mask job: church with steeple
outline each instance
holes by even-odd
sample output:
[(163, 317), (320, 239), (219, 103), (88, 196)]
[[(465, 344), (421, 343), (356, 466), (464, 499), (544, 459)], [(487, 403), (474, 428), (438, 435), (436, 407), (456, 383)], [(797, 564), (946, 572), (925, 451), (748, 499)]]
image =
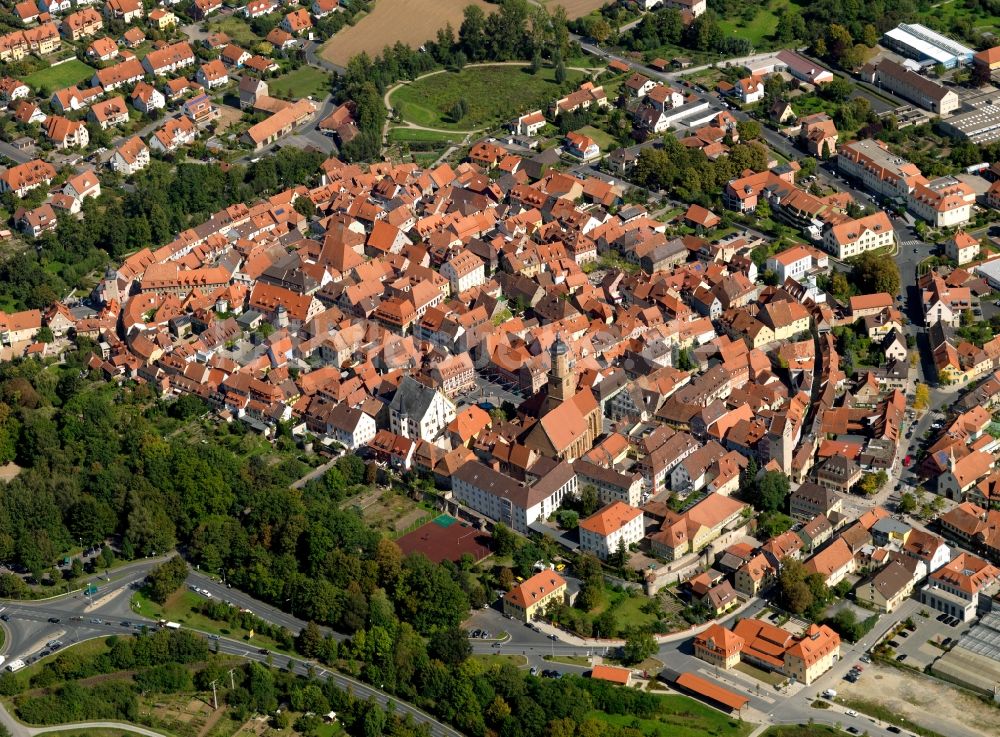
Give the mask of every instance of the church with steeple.
[(540, 404), (541, 412), (538, 420), (530, 429), (524, 439), (525, 445), (549, 457), (572, 461), (580, 457), (592, 448), (596, 439), (602, 432), (602, 417), (599, 404), (588, 386), (577, 390), (577, 381), (570, 347), (558, 334), (549, 349), (551, 363), (543, 398)]

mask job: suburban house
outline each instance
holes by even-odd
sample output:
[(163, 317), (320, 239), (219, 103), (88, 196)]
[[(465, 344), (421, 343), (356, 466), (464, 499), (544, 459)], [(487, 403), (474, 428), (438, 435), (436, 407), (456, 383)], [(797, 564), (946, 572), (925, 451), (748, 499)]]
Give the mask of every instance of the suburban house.
[(150, 160), (149, 149), (138, 136), (133, 136), (117, 147), (111, 159), (111, 166), (114, 171), (125, 176), (130, 176), (148, 166)]

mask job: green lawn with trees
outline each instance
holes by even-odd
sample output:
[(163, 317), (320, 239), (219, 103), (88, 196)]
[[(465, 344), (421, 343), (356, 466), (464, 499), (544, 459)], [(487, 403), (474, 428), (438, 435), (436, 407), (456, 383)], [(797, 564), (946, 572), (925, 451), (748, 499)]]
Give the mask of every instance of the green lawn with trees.
[(89, 80), (95, 72), (94, 68), (76, 59), (57, 65), (49, 66), (39, 70), (25, 77), (23, 81), (30, 87), (44, 97), (57, 90)]
[(307, 65), (303, 65), (283, 75), (267, 81), (271, 95), (293, 99), (309, 97), (316, 99), (325, 98), (330, 90), (330, 76), (320, 69)]
[(392, 93), (390, 101), (404, 120), (426, 127), (450, 130), (467, 130), (502, 124), (520, 114), (539, 108), (543, 108), (560, 96), (561, 91), (579, 82), (583, 74), (567, 70), (565, 86), (555, 82), (556, 69), (544, 67), (533, 73), (528, 66), (505, 66), (470, 67), (458, 72), (441, 72), (402, 86)]

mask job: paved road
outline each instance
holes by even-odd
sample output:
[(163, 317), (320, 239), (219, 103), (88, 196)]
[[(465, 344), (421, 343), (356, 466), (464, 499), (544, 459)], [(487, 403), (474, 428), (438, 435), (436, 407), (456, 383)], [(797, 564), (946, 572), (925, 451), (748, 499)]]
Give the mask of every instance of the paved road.
[[(77, 593), (42, 601), (3, 603), (1, 613), (10, 619), (4, 623), (7, 634), (3, 651), (9, 659), (38, 654), (49, 640), (60, 639), (66, 646), (84, 640), (130, 631), (121, 625), (150, 625), (154, 622), (131, 611), (130, 598), (133, 584), (143, 579), (162, 559), (141, 561), (122, 570), (126, 574), (113, 579), (96, 596), (94, 601)], [(339, 687), (350, 690), (361, 699), (371, 698), (385, 708), (391, 704), (396, 713), (410, 714), (416, 722), (427, 724), (433, 737), (461, 737), (459, 733), (411, 704), (345, 675), (327, 670), (315, 663), (273, 652), (263, 652), (242, 642), (219, 638), (219, 651), (261, 662), (271, 660), (284, 666), (288, 664), (294, 673), (305, 676), (311, 667), (319, 678), (333, 680)], [(296, 633), (307, 623), (198, 572), (191, 572), (187, 583), (209, 591), (216, 598), (250, 610), (257, 616)], [(58, 728), (32, 729), (16, 723), (0, 709), (0, 723), (7, 724), (15, 737), (27, 737)], [(163, 737), (157, 733), (141, 729), (131, 730), (149, 737)], [(347, 636), (325, 630), (341, 641)]]
[(19, 164), (31, 160), (32, 156), (17, 149), (9, 143), (0, 141), (0, 154)]

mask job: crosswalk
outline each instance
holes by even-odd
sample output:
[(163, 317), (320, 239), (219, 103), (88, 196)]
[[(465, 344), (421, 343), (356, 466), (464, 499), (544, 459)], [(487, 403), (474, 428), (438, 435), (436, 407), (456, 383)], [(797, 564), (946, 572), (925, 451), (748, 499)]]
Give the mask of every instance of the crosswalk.
[(915, 239), (911, 240), (901, 241), (901, 247), (918, 247), (924, 244), (920, 239)]

